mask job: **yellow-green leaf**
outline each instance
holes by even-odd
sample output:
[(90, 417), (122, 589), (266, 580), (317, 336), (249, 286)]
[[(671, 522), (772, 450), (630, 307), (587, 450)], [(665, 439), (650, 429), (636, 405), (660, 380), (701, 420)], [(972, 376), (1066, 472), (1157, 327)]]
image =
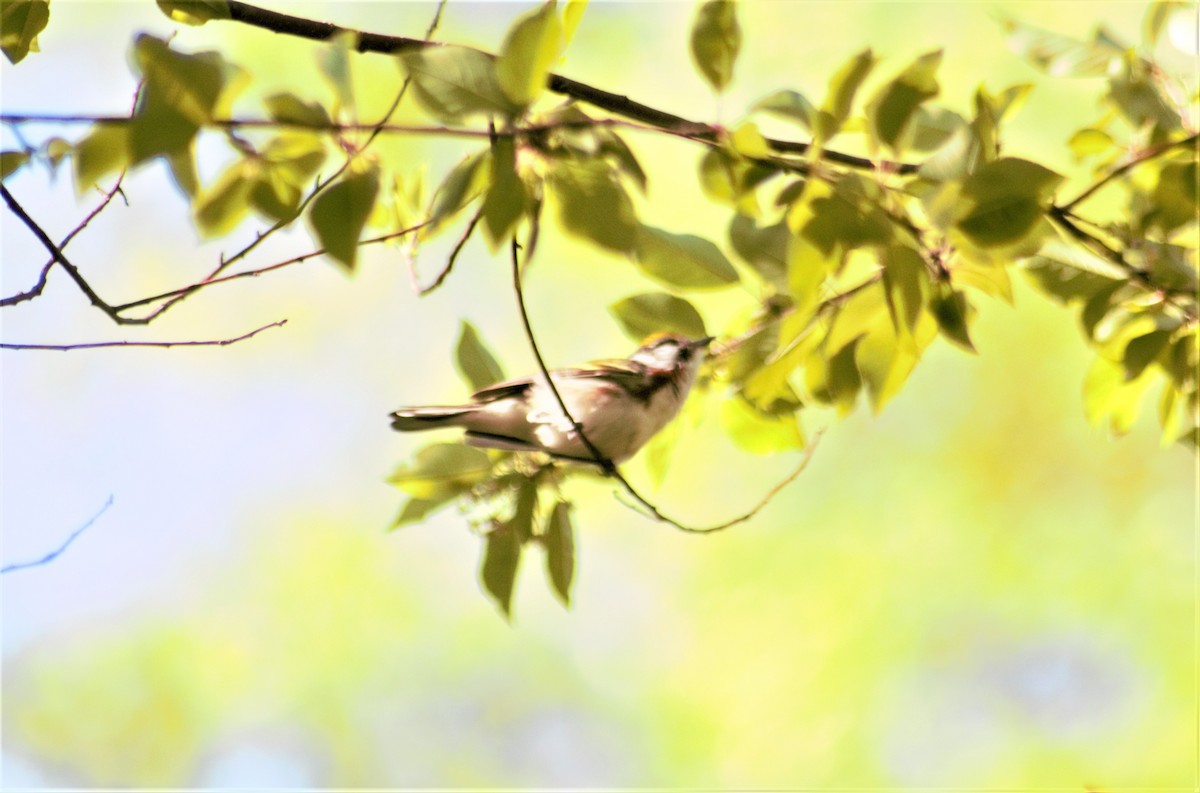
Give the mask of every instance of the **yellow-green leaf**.
[(46, 26), (49, 20), (49, 0), (6, 0), (0, 8), (0, 48), (11, 63), (15, 64), (24, 59), (29, 52), (39, 52), (38, 35)]
[(701, 338), (707, 335), (703, 319), (693, 305), (685, 299), (662, 292), (653, 292), (626, 297), (610, 306), (609, 310), (628, 336), (639, 343), (652, 334), (663, 332), (671, 332), (694, 338)]
[(387, 481), (415, 498), (424, 499), (438, 499), (453, 496), (466, 491), (490, 475), (492, 464), (487, 454), (481, 450), (460, 444), (444, 443), (427, 446), (418, 451), (412, 464), (399, 466)]
[(690, 49), (694, 64), (706, 81), (718, 92), (722, 92), (732, 78), (733, 71), (742, 41), (742, 34), (737, 18), (736, 4), (731, 0), (708, 0), (699, 7), (691, 32)]
[(518, 105), (524, 107), (532, 103), (546, 87), (547, 78), (563, 47), (563, 29), (553, 0), (538, 8), (518, 18), (505, 37), (495, 67), (499, 84), (508, 98)]
[(456, 46), (427, 47), (415, 52), (404, 53), (400, 57), (406, 71), (412, 78), (412, 86), (417, 99), (424, 109), (437, 118), (449, 123), (458, 123), (470, 116), (479, 114), (506, 117), (515, 115), (521, 108), (505, 94), (499, 81), (494, 60), (480, 51)]
[(355, 268), (359, 240), (374, 207), (379, 187), (379, 177), (377, 169), (371, 168), (360, 172), (348, 171), (339, 181), (322, 192), (313, 202), (309, 211), (309, 221), (321, 246), (330, 257), (350, 270)]
[(193, 26), (198, 26), (214, 19), (229, 19), (231, 15), (228, 0), (156, 0), (160, 11), (174, 21)]
[(73, 159), (76, 189), (81, 194), (93, 187), (98, 180), (107, 174), (125, 168), (129, 160), (128, 145), (129, 137), (127, 124), (104, 124), (97, 125), (81, 140), (76, 144)]
[(917, 109), (922, 103), (938, 94), (939, 90), (936, 74), (942, 60), (943, 51), (937, 50), (920, 56), (894, 79), (883, 86), (868, 105), (868, 118), (873, 134), (877, 140), (895, 151), (903, 148), (904, 136)]
[(0, 153), (0, 179), (5, 179), (10, 175), (15, 172), (28, 162), (29, 156), (27, 152), (18, 150), (7, 150)]
[(570, 503), (560, 500), (555, 505), (549, 516), (543, 538), (543, 542), (546, 552), (547, 573), (556, 594), (565, 606), (570, 604), (570, 590), (574, 575), (575, 561), (575, 551), (573, 529), (570, 514)]
[(256, 183), (257, 164), (246, 161), (241, 161), (231, 166), (211, 185), (202, 191), (193, 205), (193, 214), (197, 229), (206, 237), (222, 236), (233, 230), (246, 215), (250, 207), (250, 195)]
[(685, 289), (697, 289), (718, 288), (736, 283), (739, 279), (736, 271), (726, 257), (713, 242), (694, 235), (672, 233), (665, 230), (643, 225), (637, 234), (636, 249), (636, 263), (644, 273), (670, 286)]
[(465, 320), (461, 322), (459, 339), (456, 346), (455, 363), (462, 377), (473, 390), (477, 391), (496, 383), (504, 379), (503, 371), (493, 355), (483, 342), (474, 326)]
[(556, 163), (549, 176), (549, 183), (557, 200), (560, 220), (564, 230), (576, 236), (587, 239), (608, 250), (624, 253), (632, 252), (637, 238), (639, 226), (631, 200), (612, 168), (605, 162), (593, 160), (564, 160)]

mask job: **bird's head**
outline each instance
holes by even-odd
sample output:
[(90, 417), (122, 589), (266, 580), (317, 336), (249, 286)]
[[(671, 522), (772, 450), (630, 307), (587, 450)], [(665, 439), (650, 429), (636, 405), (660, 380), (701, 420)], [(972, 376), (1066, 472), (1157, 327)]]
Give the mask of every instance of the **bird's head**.
[(714, 337), (706, 337), (694, 340), (677, 334), (663, 334), (651, 338), (630, 356), (630, 360), (640, 363), (655, 370), (676, 371), (686, 371), (693, 376), (703, 360), (709, 344), (713, 341)]

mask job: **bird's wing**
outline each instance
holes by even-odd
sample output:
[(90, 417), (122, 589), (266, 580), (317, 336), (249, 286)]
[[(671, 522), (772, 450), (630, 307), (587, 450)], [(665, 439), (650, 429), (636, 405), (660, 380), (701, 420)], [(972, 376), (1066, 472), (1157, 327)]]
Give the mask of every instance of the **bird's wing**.
[(472, 394), (471, 399), (477, 403), (487, 403), (510, 397), (521, 396), (533, 386), (534, 382), (532, 378), (523, 378), (506, 381), (489, 386)]

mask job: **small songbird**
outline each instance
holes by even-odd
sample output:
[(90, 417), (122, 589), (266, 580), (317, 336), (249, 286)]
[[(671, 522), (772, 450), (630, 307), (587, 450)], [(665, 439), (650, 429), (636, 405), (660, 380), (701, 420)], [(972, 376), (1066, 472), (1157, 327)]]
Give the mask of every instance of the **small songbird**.
[[(607, 460), (617, 464), (628, 459), (674, 418), (684, 403), (712, 337), (691, 340), (677, 335), (662, 335), (639, 348), (628, 359), (598, 361), (584, 367), (553, 370), (550, 375), (572, 418), (581, 424), (585, 436)], [(538, 451), (569, 460), (596, 462), (540, 375), (500, 383), (473, 393), (470, 404), (458, 406), (405, 407), (391, 414), (393, 430), (418, 431), (449, 427), (465, 428), (467, 442), (473, 446), (523, 452)]]

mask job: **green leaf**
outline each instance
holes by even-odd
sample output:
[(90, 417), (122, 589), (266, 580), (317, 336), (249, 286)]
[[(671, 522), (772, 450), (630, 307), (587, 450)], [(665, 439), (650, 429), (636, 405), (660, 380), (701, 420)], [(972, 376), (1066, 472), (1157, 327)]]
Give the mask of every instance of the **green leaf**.
[(563, 46), (563, 29), (554, 4), (552, 0), (538, 8), (519, 17), (507, 33), (495, 66), (497, 79), (507, 97), (522, 108), (531, 104), (545, 89), (550, 70), (557, 61)]
[(432, 500), (443, 500), (465, 492), (491, 475), (492, 462), (484, 451), (460, 444), (446, 443), (427, 446), (418, 451), (412, 464), (399, 466), (387, 481), (417, 499)]
[(563, 43), (564, 48), (572, 41), (588, 4), (588, 0), (565, 0), (562, 7)]
[(29, 156), (27, 152), (18, 150), (7, 150), (0, 153), (0, 180), (6, 179), (29, 161)]
[(884, 291), (890, 316), (897, 333), (906, 332), (911, 334), (924, 311), (929, 287), (928, 273), (922, 255), (911, 247), (893, 244), (884, 250), (882, 258)]
[(920, 165), (919, 174), (921, 178), (936, 183), (946, 183), (961, 179), (975, 170), (982, 153), (979, 139), (972, 126), (965, 123), (955, 129), (934, 152)]
[(574, 574), (575, 562), (575, 549), (569, 502), (558, 501), (551, 512), (546, 525), (543, 541), (546, 552), (547, 573), (556, 594), (564, 605), (570, 606), (570, 590)]
[(250, 161), (240, 161), (231, 166), (211, 185), (200, 193), (193, 206), (193, 215), (197, 229), (206, 237), (222, 236), (233, 230), (246, 215), (250, 207), (250, 197), (258, 175), (258, 164)]
[(757, 217), (760, 211), (754, 189), (761, 183), (778, 172), (772, 167), (736, 156), (720, 148), (712, 148), (702, 157), (699, 175), (701, 187), (708, 196), (718, 202), (736, 208), (739, 213)]
[(962, 195), (972, 202), (971, 207), (957, 222), (957, 227), (974, 243), (984, 248), (1003, 246), (1021, 241), (1037, 226), (1043, 215), (1044, 207), (1063, 177), (1038, 164), (1017, 158), (1001, 158), (982, 166), (966, 180)]
[(472, 324), (463, 319), (461, 326), (459, 338), (456, 348), (456, 365), (463, 378), (474, 392), (503, 380), (504, 376), (502, 369), (492, 354), (484, 344), (478, 333)]
[(1165, 235), (1186, 224), (1196, 221), (1200, 210), (1200, 197), (1198, 193), (1200, 178), (1200, 168), (1196, 161), (1184, 163), (1170, 163), (1163, 167), (1153, 194), (1153, 200), (1156, 207), (1152, 215), (1147, 217), (1147, 226), (1158, 226)]
[(533, 479), (523, 479), (518, 486), (515, 513), (509, 520), (496, 523), (494, 528), (486, 536), (484, 557), (480, 575), (486, 591), (494, 598), (506, 616), (511, 618), (511, 600), (523, 541), (532, 536), (532, 524), (536, 507), (537, 488)]
[(692, 338), (701, 338), (708, 335), (702, 317), (692, 304), (685, 299), (661, 292), (651, 292), (626, 297), (610, 306), (609, 310), (628, 337), (639, 343), (655, 333), (668, 332), (676, 333)]
[(517, 172), (515, 144), (513, 137), (498, 137), (492, 147), (491, 164), (492, 168), (491, 183), (482, 207), (485, 237), (494, 251), (507, 237), (526, 212), (528, 200), (524, 184)]
[(813, 104), (799, 92), (792, 90), (779, 90), (754, 103), (750, 108), (751, 112), (759, 111), (768, 113), (782, 119), (797, 123), (807, 129), (811, 129), (817, 114), (817, 110)]
[(1024, 261), (1023, 268), (1042, 291), (1064, 303), (1075, 301), (1085, 301), (1105, 289), (1111, 290), (1125, 281), (1124, 273), (1107, 261), (1096, 256), (1080, 246), (1055, 240), (1044, 245), (1039, 254)]
[(337, 116), (343, 111), (348, 111), (353, 115), (355, 103), (351, 70), (351, 54), (358, 46), (358, 33), (350, 30), (341, 30), (327, 39), (325, 47), (318, 51), (317, 60), (319, 71), (334, 92), (333, 116)]
[(326, 109), (318, 102), (306, 102), (294, 94), (290, 93), (277, 93), (265, 98), (264, 103), (271, 118), (282, 123), (293, 123), (316, 128), (323, 128), (332, 126), (332, 121)]
[(28, 52), (39, 52), (38, 34), (47, 26), (49, 19), (49, 0), (6, 0), (0, 10), (0, 48), (11, 63), (16, 64), (25, 58)]
[(136, 164), (156, 156), (175, 154), (187, 149), (201, 126), (211, 121), (226, 82), (224, 60), (216, 53), (189, 55), (172, 51), (165, 41), (143, 34), (136, 39), (134, 53), (135, 60), (144, 82), (128, 141), (131, 164)]
[(691, 30), (690, 49), (694, 65), (707, 82), (718, 92), (723, 91), (732, 78), (733, 70), (742, 42), (742, 34), (737, 18), (736, 4), (730, 0), (708, 0), (700, 5)]
[(407, 72), (412, 78), (412, 86), (418, 101), (431, 115), (448, 123), (459, 123), (471, 115), (479, 114), (506, 117), (515, 116), (522, 109), (507, 96), (501, 86), (493, 59), (481, 51), (455, 46), (426, 47), (414, 52), (403, 53), (400, 57)]
[(847, 344), (826, 361), (816, 358), (811, 360), (806, 367), (806, 385), (815, 399), (837, 407), (839, 415), (844, 416), (853, 410), (863, 383), (855, 361), (855, 351), (862, 337), (858, 337)]
[(856, 93), (877, 62), (871, 50), (867, 49), (859, 53), (842, 66), (834, 75), (830, 81), (826, 98), (817, 117), (814, 132), (816, 139), (822, 144), (828, 141), (838, 133), (849, 116)]
[(1131, 381), (1126, 381), (1124, 367), (1101, 356), (1095, 359), (1086, 376), (1084, 384), (1084, 406), (1086, 419), (1094, 426), (1098, 426), (1107, 419), (1112, 432), (1118, 435), (1125, 434), (1131, 427), (1139, 412), (1144, 395), (1155, 380), (1147, 371)]
[(515, 528), (507, 524), (500, 524), (486, 535), (484, 555), (480, 573), (481, 580), (487, 593), (492, 596), (507, 618), (511, 619), (511, 602), (521, 551), (521, 543)]
[(977, 352), (969, 336), (968, 321), (969, 305), (964, 294), (959, 290), (941, 289), (930, 299), (930, 309), (943, 336), (966, 351), (973, 353)]
[(425, 499), (415, 498), (410, 498), (405, 504), (393, 522), (389, 527), (389, 531), (394, 530), (403, 526), (421, 521), (430, 514), (447, 505), (454, 498), (453, 494), (442, 498)]
[(745, 122), (735, 127), (730, 133), (728, 140), (729, 145), (737, 154), (747, 158), (766, 158), (772, 154), (770, 147), (759, 130), (757, 124), (750, 122)]
[(1182, 126), (1180, 114), (1172, 99), (1165, 94), (1159, 80), (1147, 64), (1134, 56), (1126, 56), (1122, 70), (1109, 79), (1109, 99), (1135, 128), (1147, 124), (1153, 124), (1163, 131), (1174, 131)]
[(620, 136), (610, 129), (602, 129), (597, 132), (601, 140), (599, 153), (609, 157), (620, 173), (631, 179), (644, 194), (647, 189), (647, 177), (636, 157), (632, 151)]
[(787, 283), (788, 249), (792, 236), (785, 220), (770, 226), (759, 227), (753, 219), (740, 214), (735, 214), (730, 224), (729, 235), (731, 247), (746, 262), (767, 282), (779, 288), (785, 287)]
[(468, 203), (479, 195), (489, 185), (491, 172), (490, 163), (491, 153), (489, 149), (484, 149), (471, 155), (456, 165), (448, 174), (438, 189), (431, 216), (432, 220), (436, 223), (457, 213)]
[(1068, 146), (1077, 161), (1112, 150), (1116, 147), (1116, 142), (1108, 133), (1100, 129), (1092, 128), (1084, 128), (1075, 132), (1068, 141)]
[(129, 126), (122, 124), (104, 124), (94, 126), (88, 134), (76, 144), (73, 157), (76, 191), (81, 194), (93, 187), (99, 179), (109, 173), (126, 168), (129, 158), (128, 152)]
[(1167, 347), (1173, 334), (1168, 330), (1157, 330), (1130, 340), (1126, 346), (1122, 360), (1126, 380), (1134, 380), (1143, 373), (1146, 369)]
[(921, 105), (916, 108), (912, 121), (911, 149), (920, 152), (932, 152), (942, 146), (953, 134), (967, 126), (967, 122), (957, 113), (942, 107), (928, 107)]
[(814, 198), (810, 203), (811, 217), (801, 228), (801, 235), (814, 244), (827, 258), (839, 250), (844, 253), (855, 248), (886, 243), (891, 239), (892, 229), (890, 222), (882, 211), (870, 198), (857, 192), (854, 177), (844, 177), (837, 185), (833, 194)]
[(685, 289), (721, 288), (739, 281), (736, 270), (716, 245), (710, 241), (694, 235), (672, 233), (661, 229), (642, 225), (637, 236), (635, 260), (639, 268), (646, 274), (670, 286)]
[(778, 415), (768, 415), (754, 408), (746, 399), (735, 396), (723, 400), (720, 409), (720, 420), (726, 435), (739, 447), (753, 454), (766, 454), (805, 447), (805, 438), (796, 415), (792, 412)]
[(902, 140), (918, 107), (924, 102), (938, 94), (939, 90), (936, 74), (942, 60), (943, 52), (938, 50), (920, 56), (894, 79), (883, 86), (868, 105), (868, 118), (873, 134), (877, 140), (895, 151), (903, 149)]
[(888, 323), (876, 323), (869, 333), (860, 339), (855, 352), (856, 365), (867, 390), (873, 412), (878, 413), (900, 390), (915, 367), (923, 351), (937, 334), (936, 322), (923, 312), (908, 334), (903, 337)]
[(374, 207), (379, 187), (379, 175), (377, 169), (373, 167), (367, 170), (356, 172), (348, 170), (338, 182), (327, 188), (313, 201), (309, 213), (309, 222), (321, 246), (330, 257), (352, 271), (355, 267), (359, 240)]
[(193, 26), (198, 26), (214, 19), (231, 19), (230, 9), (227, 0), (157, 0), (157, 5), (161, 12), (174, 21)]
[(632, 252), (639, 234), (639, 226), (631, 200), (610, 165), (601, 161), (591, 160), (558, 160), (549, 174), (549, 183), (557, 199), (560, 223), (567, 232), (595, 243), (605, 249), (622, 253)]

